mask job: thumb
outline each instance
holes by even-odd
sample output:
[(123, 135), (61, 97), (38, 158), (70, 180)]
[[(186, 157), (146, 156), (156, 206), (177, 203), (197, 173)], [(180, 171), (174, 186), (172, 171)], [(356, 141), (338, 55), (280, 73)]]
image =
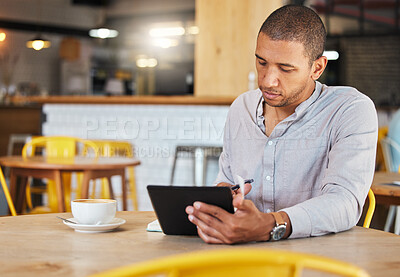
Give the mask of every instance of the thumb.
[(251, 191), (252, 187), (253, 186), (249, 183), (245, 183), (244, 188), (244, 195), (246, 195)]
[(244, 198), (244, 197), (242, 193), (236, 193), (238, 194), (234, 195), (233, 204), (234, 207), (238, 209), (239, 209), (243, 202)]

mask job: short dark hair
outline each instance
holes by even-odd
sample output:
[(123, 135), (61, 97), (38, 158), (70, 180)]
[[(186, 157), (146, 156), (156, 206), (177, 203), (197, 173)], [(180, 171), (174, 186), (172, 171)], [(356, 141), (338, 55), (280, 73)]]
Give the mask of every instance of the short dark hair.
[(322, 56), (325, 47), (326, 37), (326, 31), (323, 23), (319, 16), (311, 9), (307, 7), (299, 5), (286, 5), (274, 11), (264, 22), (260, 29), (259, 33), (261, 32), (267, 35), (270, 39), (275, 40), (294, 41), (302, 43), (304, 45), (305, 53), (310, 59), (310, 63)]

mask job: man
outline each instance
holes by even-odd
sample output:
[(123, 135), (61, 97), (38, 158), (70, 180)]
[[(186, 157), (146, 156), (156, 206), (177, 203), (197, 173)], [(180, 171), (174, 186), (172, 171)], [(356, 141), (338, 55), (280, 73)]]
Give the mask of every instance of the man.
[(373, 177), (377, 136), (377, 118), (374, 105), (370, 99), (351, 87), (328, 87), (316, 81), (322, 74), (327, 64), (327, 58), (322, 56), (326, 37), (326, 31), (319, 16), (308, 7), (288, 5), (277, 10), (269, 16), (263, 24), (258, 35), (255, 54), (259, 89), (240, 95), (231, 106), (225, 127), (223, 152), (220, 158), (220, 169), (217, 179), (218, 186), (230, 186), (239, 182), (240, 177), (254, 179), (254, 185), (246, 184), (244, 195), (240, 192), (234, 195), (233, 203), (237, 211), (231, 214), (215, 206), (197, 202), (186, 208), (189, 220), (197, 226), (199, 236), (207, 243), (231, 243), (274, 240), (322, 235), (327, 233), (344, 231), (354, 226), (359, 219)]

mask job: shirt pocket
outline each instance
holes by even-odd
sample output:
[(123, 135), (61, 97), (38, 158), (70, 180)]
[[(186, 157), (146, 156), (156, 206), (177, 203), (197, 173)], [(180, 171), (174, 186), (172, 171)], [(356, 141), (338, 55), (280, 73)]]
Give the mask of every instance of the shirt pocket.
[(311, 139), (287, 139), (282, 141), (283, 145), (283, 187), (285, 191), (296, 192), (302, 192), (316, 190), (320, 189), (320, 181), (323, 177), (324, 171), (327, 165), (328, 158), (327, 154), (328, 140), (324, 136)]

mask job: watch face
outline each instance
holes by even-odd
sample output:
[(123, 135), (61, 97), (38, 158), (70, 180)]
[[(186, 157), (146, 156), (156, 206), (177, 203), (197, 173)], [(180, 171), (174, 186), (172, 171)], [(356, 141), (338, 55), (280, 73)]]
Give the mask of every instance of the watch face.
[(280, 240), (284, 235), (286, 231), (286, 226), (284, 225), (278, 225), (280, 226), (275, 227), (272, 233), (272, 238), (270, 239), (275, 240)]

